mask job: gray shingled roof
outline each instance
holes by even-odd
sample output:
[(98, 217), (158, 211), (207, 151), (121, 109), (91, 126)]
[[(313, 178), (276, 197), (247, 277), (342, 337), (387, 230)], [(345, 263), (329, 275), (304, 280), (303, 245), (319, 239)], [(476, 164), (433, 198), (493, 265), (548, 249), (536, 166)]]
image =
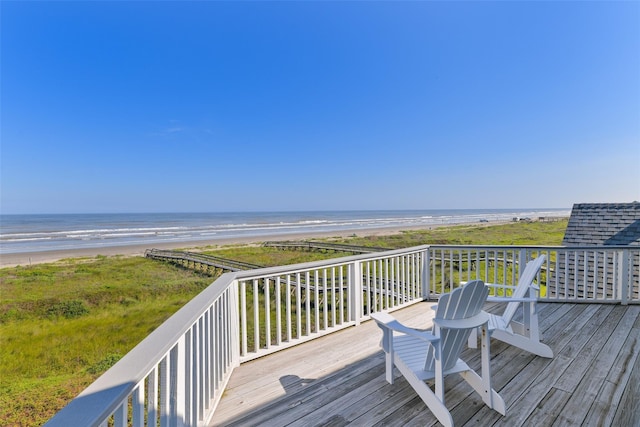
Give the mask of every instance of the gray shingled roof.
[(631, 203), (594, 203), (574, 204), (562, 244), (566, 246), (587, 245), (629, 245), (640, 246), (640, 201)]

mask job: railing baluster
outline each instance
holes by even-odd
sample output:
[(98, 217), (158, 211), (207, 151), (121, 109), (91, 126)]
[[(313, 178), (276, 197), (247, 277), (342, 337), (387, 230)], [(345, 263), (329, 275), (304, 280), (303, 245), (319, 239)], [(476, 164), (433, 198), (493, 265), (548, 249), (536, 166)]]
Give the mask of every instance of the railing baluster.
[(336, 267), (332, 267), (331, 270), (331, 326), (336, 327), (336, 302), (337, 298), (336, 293)]
[(420, 291), (423, 298), (430, 298), (432, 293), (436, 293), (432, 290), (432, 286), (435, 287), (435, 274), (431, 277), (431, 267), (432, 261), (431, 254), (429, 250), (425, 250), (424, 252), (421, 252), (421, 260), (420, 264), (421, 268), (420, 276), (424, 282), (421, 287)]
[(271, 278), (264, 278), (263, 281), (264, 309), (264, 316), (265, 346), (266, 350), (271, 348), (271, 324), (270, 293), (270, 288)]
[(349, 263), (346, 267), (346, 280), (347, 292), (346, 313), (346, 317), (347, 321), (351, 322), (354, 316), (353, 313), (353, 305), (352, 307), (354, 279), (353, 265)]
[(305, 309), (306, 325), (305, 336), (309, 336), (311, 333), (311, 308), (310, 304), (311, 296), (310, 272), (308, 270), (305, 274)]
[(410, 254), (410, 262), (409, 266), (410, 276), (410, 297), (413, 301), (416, 297), (416, 290), (418, 282), (418, 254)]
[(197, 347), (197, 334), (194, 333), (195, 324), (190, 331), (187, 331), (183, 337), (184, 343), (184, 359), (183, 363), (184, 375), (184, 412), (184, 420), (186, 425), (193, 425), (194, 419), (197, 419), (197, 409), (198, 399), (197, 392), (198, 372), (195, 368), (197, 363), (195, 350), (193, 349)]
[[(223, 354), (221, 336), (219, 326), (220, 323), (219, 318), (219, 302), (217, 301), (213, 303), (214, 310), (212, 320), (213, 348), (213, 354), (215, 355), (213, 363), (212, 382), (214, 389), (214, 394), (217, 395), (222, 379), (221, 355)], [(249, 336), (245, 328), (244, 337)], [(246, 341), (245, 343), (245, 352), (246, 350)]]
[(365, 315), (371, 314), (373, 311), (371, 306), (372, 296), (372, 284), (371, 269), (370, 262), (366, 262), (366, 270), (365, 277), (363, 285), (365, 294), (366, 307), (365, 310)]
[(158, 414), (158, 371), (157, 367), (153, 368), (147, 377), (147, 414), (148, 424), (152, 424), (153, 426), (157, 426)]
[(340, 316), (339, 316), (341, 326), (345, 321), (345, 311), (344, 313), (345, 305), (345, 298), (344, 291), (345, 281), (344, 283), (345, 277), (345, 266), (340, 266), (339, 282), (339, 286)]
[[(599, 251), (593, 251), (593, 285), (594, 289), (593, 291), (594, 295), (594, 299), (597, 300), (600, 292), (599, 279)], [(601, 297), (603, 298), (605, 297), (604, 290), (604, 285), (601, 291)]]
[(457, 257), (460, 251), (456, 249), (452, 249), (449, 253), (448, 260), (449, 276), (449, 280), (450, 290), (453, 290), (458, 287), (458, 280), (456, 280), (456, 266), (458, 262)]
[(589, 289), (587, 280), (589, 267), (589, 258), (587, 250), (584, 250), (582, 254), (583, 261), (582, 278), (582, 286), (583, 292), (582, 299), (584, 300), (588, 299), (589, 295)]
[(145, 415), (144, 411), (145, 399), (145, 380), (143, 379), (136, 387), (133, 393), (132, 398), (132, 427), (143, 427), (145, 424)]
[(386, 301), (386, 305), (387, 309), (392, 308), (392, 288), (390, 268), (390, 263), (388, 258), (384, 258), (385, 274), (385, 283)]
[(221, 313), (223, 320), (223, 324), (224, 328), (222, 337), (223, 337), (225, 359), (224, 372), (228, 372), (229, 368), (234, 366), (234, 357), (236, 354), (235, 347), (231, 345), (235, 340), (233, 339), (232, 332), (234, 329), (231, 324), (232, 319), (231, 318), (232, 311), (231, 306), (231, 302), (235, 300), (231, 291), (231, 289), (227, 289), (227, 292), (222, 293), (220, 300), (222, 302), (221, 309)]
[(324, 330), (327, 330), (329, 326), (328, 305), (329, 297), (327, 283), (327, 270), (325, 267), (322, 271), (323, 294), (323, 310)]
[(114, 424), (113, 422), (114, 427), (126, 427), (127, 423), (127, 403), (125, 400), (118, 408), (114, 413)]
[(399, 295), (400, 291), (398, 282), (397, 277), (397, 269), (396, 265), (397, 261), (397, 258), (393, 259), (386, 258), (389, 260), (390, 268), (390, 272), (391, 284), (390, 282), (391, 290), (391, 303), (392, 307), (396, 307), (399, 303)]
[(159, 408), (160, 422), (160, 427), (169, 427), (170, 415), (169, 401), (170, 400), (169, 372), (170, 363), (169, 355), (166, 355), (161, 363), (159, 367), (160, 373), (160, 379), (159, 383), (160, 391), (160, 404)]
[(489, 282), (489, 252), (490, 251), (486, 250), (484, 252), (484, 261), (483, 266), (484, 264), (484, 269), (485, 275), (484, 282), (487, 283)]
[(314, 269), (314, 315), (315, 325), (314, 332), (317, 333), (320, 331), (320, 324), (321, 326), (320, 317), (320, 297), (319, 290), (320, 286), (319, 281), (319, 271), (316, 269)]
[(206, 358), (205, 331), (206, 317), (202, 316), (199, 320), (198, 323), (196, 347), (191, 349), (195, 354), (193, 372), (195, 370), (196, 378), (193, 384), (195, 391), (195, 396), (192, 397), (193, 401), (192, 408), (197, 410), (196, 415), (196, 421), (201, 419), (204, 417), (206, 402), (205, 398), (206, 396), (205, 392)]
[(629, 262), (629, 250), (621, 250), (620, 255), (622, 259), (620, 269), (620, 282), (621, 292), (620, 290), (621, 298), (621, 304), (627, 306), (630, 292), (630, 288), (629, 281), (630, 283)]
[(276, 328), (275, 341), (276, 339), (275, 345), (281, 345), (282, 330), (281, 307), (281, 277), (277, 276), (274, 280), (274, 284), (275, 288), (274, 292), (275, 296), (275, 308), (274, 306), (275, 314)]
[(299, 339), (302, 335), (302, 312), (301, 289), (301, 275), (298, 271), (296, 274), (296, 318), (297, 326), (296, 337)]
[(246, 281), (239, 281), (240, 287), (240, 316), (241, 340), (242, 347), (241, 350), (241, 355), (246, 355), (248, 351), (247, 344), (248, 339), (247, 310), (247, 303), (246, 298), (247, 292), (246, 285)]
[(401, 285), (403, 294), (402, 297), (402, 302), (403, 304), (408, 301), (408, 296), (409, 288), (407, 280), (406, 270), (407, 262), (408, 261), (406, 256), (401, 256), (398, 261), (401, 269), (400, 280)]
[(381, 259), (377, 259), (372, 261), (373, 274), (375, 278), (374, 285), (374, 292), (376, 303), (375, 307), (377, 312), (384, 310), (384, 289), (382, 269), (381, 264)]
[(286, 318), (287, 338), (287, 342), (292, 342), (292, 324), (291, 301), (291, 275), (287, 273), (286, 278), (286, 308), (285, 306), (286, 312)]
[(260, 310), (259, 297), (259, 288), (258, 279), (253, 279), (253, 313), (254, 317), (253, 321), (254, 333), (254, 351), (257, 352), (261, 348), (260, 343), (260, 327), (259, 314)]
[(206, 313), (204, 325), (204, 336), (205, 340), (204, 345), (205, 352), (204, 359), (204, 390), (205, 410), (209, 410), (212, 398), (213, 398), (211, 391), (211, 382), (212, 344), (212, 335), (211, 326), (212, 308), (209, 308)]

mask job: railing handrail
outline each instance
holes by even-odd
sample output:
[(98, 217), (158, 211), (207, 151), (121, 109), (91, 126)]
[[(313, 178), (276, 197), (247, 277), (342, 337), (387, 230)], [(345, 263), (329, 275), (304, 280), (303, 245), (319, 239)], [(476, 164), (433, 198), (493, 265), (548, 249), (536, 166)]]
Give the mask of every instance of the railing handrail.
[(640, 246), (626, 245), (598, 245), (548, 245), (442, 245), (433, 244), (428, 245), (429, 249), (466, 249), (471, 250), (494, 249), (499, 249), (503, 250), (508, 249), (515, 250), (515, 249), (538, 250), (595, 250), (599, 251), (618, 250), (636, 250), (640, 251)]
[(387, 258), (402, 254), (416, 253), (421, 252), (429, 248), (428, 244), (404, 249), (388, 250), (390, 251), (355, 255), (344, 257), (294, 264), (270, 267), (266, 267), (258, 269), (237, 272), (237, 280), (249, 278), (276, 276), (280, 274), (289, 273), (294, 273), (300, 271), (322, 267), (329, 268), (335, 266), (347, 264), (357, 261), (368, 260), (375, 260)]

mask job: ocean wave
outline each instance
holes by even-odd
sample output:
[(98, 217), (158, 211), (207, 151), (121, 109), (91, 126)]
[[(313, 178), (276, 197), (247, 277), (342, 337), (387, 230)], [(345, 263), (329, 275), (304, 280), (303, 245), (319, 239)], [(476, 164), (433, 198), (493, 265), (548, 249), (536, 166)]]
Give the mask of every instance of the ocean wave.
[(209, 239), (254, 236), (267, 239), (278, 234), (303, 233), (307, 231), (342, 231), (394, 227), (406, 227), (448, 224), (475, 223), (481, 220), (494, 221), (510, 220), (515, 217), (538, 217), (569, 216), (571, 210), (530, 209), (510, 210), (465, 210), (316, 212), (197, 214), (174, 214), (54, 215), (49, 216), (25, 215), (2, 216), (0, 224), (0, 253), (33, 252), (48, 250), (141, 244), (152, 246), (156, 243), (182, 241), (188, 242)]
[(28, 242), (41, 241), (50, 240), (53, 238), (51, 237), (35, 237), (33, 238), (23, 238), (15, 239), (9, 238), (5, 239), (5, 238), (0, 239), (3, 242)]

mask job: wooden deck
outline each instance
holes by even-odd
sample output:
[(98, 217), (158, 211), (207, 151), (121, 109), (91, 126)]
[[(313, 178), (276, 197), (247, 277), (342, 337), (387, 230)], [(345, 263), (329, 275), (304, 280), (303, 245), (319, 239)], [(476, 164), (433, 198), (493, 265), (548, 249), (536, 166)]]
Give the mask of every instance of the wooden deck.
[[(538, 306), (545, 342), (555, 351), (554, 359), (541, 358), (494, 340), (491, 346), (493, 385), (506, 401), (507, 413), (504, 417), (486, 407), (468, 385), (455, 376), (447, 377), (445, 401), (457, 426), (581, 426), (640, 426), (640, 306), (547, 303)], [(371, 320), (362, 325), (244, 364), (234, 372), (224, 396), (214, 416), (213, 425), (259, 426), (400, 426), (439, 425), (434, 416), (402, 377), (398, 377), (392, 386), (384, 380), (384, 356), (378, 345), (382, 333)], [(425, 328), (430, 326), (433, 313), (430, 308), (433, 303), (424, 302), (394, 313), (396, 317), (411, 326)], [(462, 356), (475, 370), (480, 370), (480, 350), (466, 349)]]

